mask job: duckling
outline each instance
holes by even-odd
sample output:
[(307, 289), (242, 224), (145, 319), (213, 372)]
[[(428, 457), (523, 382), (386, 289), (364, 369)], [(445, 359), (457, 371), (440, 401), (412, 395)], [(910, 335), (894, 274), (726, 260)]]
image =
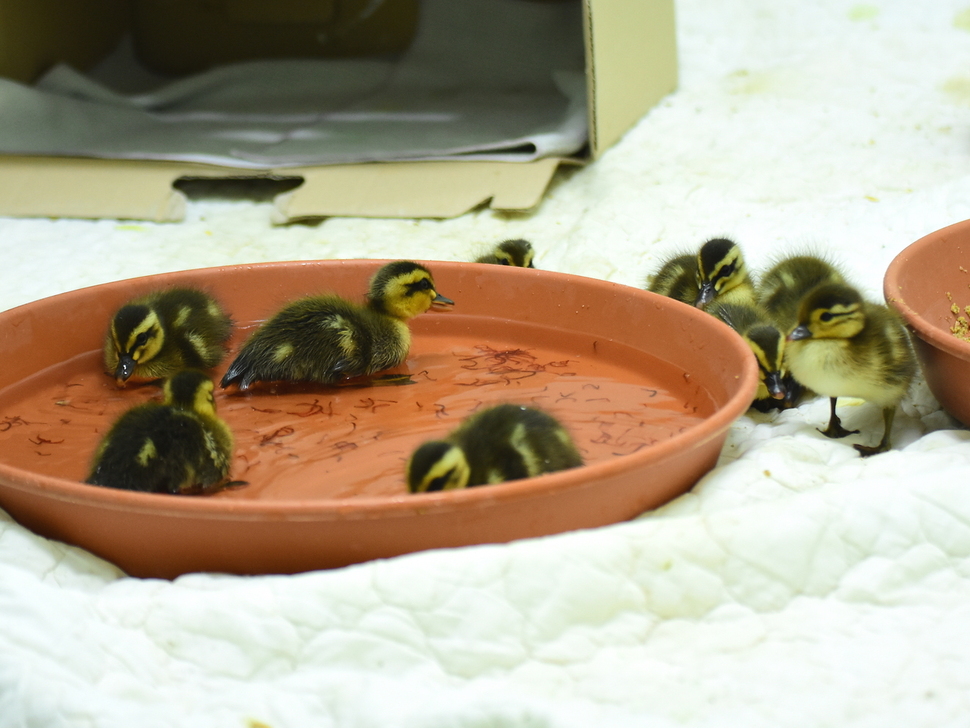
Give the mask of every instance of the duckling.
[(312, 382), (334, 384), (345, 378), (372, 374), (397, 366), (405, 360), (410, 346), (410, 333), (406, 321), (426, 311), (433, 305), (453, 305), (453, 301), (437, 293), (431, 272), (420, 264), (408, 261), (397, 261), (384, 265), (371, 279), (367, 305), (359, 305), (335, 295), (312, 296), (291, 302), (253, 333), (229, 367), (221, 381), (223, 389), (235, 383), (239, 390), (246, 390), (256, 381)]
[(664, 262), (658, 271), (647, 279), (646, 286), (647, 290), (688, 304), (693, 305), (699, 294), (697, 256), (692, 254), (684, 254), (673, 257)]
[(762, 276), (757, 291), (757, 299), (775, 323), (787, 334), (796, 325), (801, 302), (805, 295), (814, 288), (823, 284), (846, 283), (844, 276), (834, 266), (823, 259), (812, 255), (797, 255), (781, 260)]
[(702, 309), (715, 300), (727, 303), (753, 304), (755, 300), (755, 290), (754, 283), (747, 268), (739, 246), (734, 241), (724, 238), (716, 238), (708, 241), (702, 246), (698, 254), (698, 280), (699, 292), (694, 302), (695, 306)]
[(735, 303), (725, 303), (717, 301), (706, 309), (710, 313), (730, 326), (744, 339), (754, 354), (759, 370), (759, 386), (751, 406), (762, 413), (772, 409), (784, 409), (792, 406), (789, 390), (793, 383), (784, 361), (785, 335), (771, 323), (766, 313), (760, 307)]
[(787, 361), (795, 379), (830, 399), (831, 415), (828, 427), (820, 433), (836, 439), (855, 432), (844, 429), (835, 411), (838, 396), (859, 397), (883, 407), (884, 432), (880, 443), (873, 447), (854, 445), (863, 457), (885, 451), (890, 447), (891, 428), (897, 406), (907, 391), (916, 371), (915, 357), (907, 334), (900, 320), (888, 307), (866, 301), (854, 288), (838, 282), (815, 287), (804, 299), (798, 311), (797, 324), (787, 337)]
[(418, 447), (409, 460), (406, 470), (409, 490), (416, 493), (463, 488), (524, 478), (580, 466), (583, 461), (569, 434), (552, 416), (538, 409), (512, 404), (502, 404), (484, 410), (466, 419), (444, 439), (428, 441)]
[(530, 242), (524, 239), (510, 239), (499, 243), (487, 254), (477, 257), (475, 262), (480, 263), (506, 265), (511, 266), (533, 268), (534, 250)]
[(143, 404), (128, 410), (111, 427), (97, 448), (86, 483), (127, 490), (173, 494), (211, 493), (226, 486), (233, 452), (233, 436), (228, 426), (216, 415), (212, 382), (207, 374), (199, 370), (187, 369), (175, 374), (163, 384), (163, 401)]
[(739, 246), (727, 238), (715, 238), (704, 242), (696, 256), (680, 255), (665, 262), (657, 273), (648, 281), (647, 290), (667, 296), (702, 309), (716, 299), (728, 303), (754, 304), (754, 285)]
[(127, 303), (118, 310), (112, 320), (104, 342), (103, 357), (106, 370), (122, 388), (128, 381), (141, 382), (165, 378), (184, 368), (210, 369), (223, 359), (232, 328), (232, 321), (212, 296), (194, 288), (176, 287), (150, 293)]

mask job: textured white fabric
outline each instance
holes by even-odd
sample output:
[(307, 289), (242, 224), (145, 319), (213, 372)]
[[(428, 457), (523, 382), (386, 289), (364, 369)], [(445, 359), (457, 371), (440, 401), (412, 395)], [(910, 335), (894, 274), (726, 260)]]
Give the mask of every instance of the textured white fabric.
[[(970, 434), (944, 415), (920, 380), (897, 416), (893, 451), (863, 461), (850, 443), (875, 441), (882, 421), (876, 407), (844, 406), (844, 422), (864, 435), (832, 442), (815, 431), (827, 421), (827, 402), (818, 399), (781, 415), (745, 415), (733, 428), (719, 465), (687, 495), (628, 524), (511, 544), (431, 552), (326, 572), (258, 579), (195, 574), (171, 582), (130, 579), (83, 551), (39, 538), (9, 520), (0, 520), (0, 726), (346, 727), (582, 727), (965, 726), (970, 705)], [(896, 252), (927, 232), (970, 216), (970, 7), (962, 0), (929, 3), (766, 0), (678, 0), (681, 86), (596, 164), (559, 175), (537, 212), (519, 216), (481, 210), (449, 221), (328, 220), (317, 226), (270, 227), (271, 204), (233, 201), (192, 201), (185, 224), (167, 225), (103, 221), (1, 219), (0, 309), (83, 285), (182, 268), (281, 259), (403, 256), (467, 260), (485, 243), (518, 236), (535, 242), (538, 267), (639, 285), (664, 256), (725, 233), (738, 239), (755, 270), (784, 253), (811, 248), (834, 255), (869, 296), (879, 297), (884, 270)]]

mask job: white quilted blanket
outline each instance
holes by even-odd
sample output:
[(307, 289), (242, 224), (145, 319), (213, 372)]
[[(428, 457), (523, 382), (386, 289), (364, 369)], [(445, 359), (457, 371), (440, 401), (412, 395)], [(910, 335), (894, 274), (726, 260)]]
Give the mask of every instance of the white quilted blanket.
[[(718, 467), (680, 499), (635, 521), (601, 529), (503, 545), (424, 553), (345, 569), (286, 577), (243, 578), (198, 574), (170, 582), (132, 579), (82, 550), (38, 538), (5, 517), (0, 520), (0, 726), (426, 728), (653, 726), (959, 726), (970, 713), (970, 435), (945, 415), (919, 381), (897, 417), (894, 451), (862, 461), (847, 441), (828, 441), (815, 430), (827, 420), (827, 402), (818, 400), (777, 416), (748, 415), (737, 421)], [(318, 226), (272, 227), (270, 204), (227, 200), (192, 201), (184, 224), (162, 225), (66, 220), (1, 220), (0, 309), (87, 284), (167, 270), (277, 259), (401, 256), (466, 260), (481, 243), (517, 236), (534, 240), (540, 267), (639, 285), (663, 256), (720, 234), (737, 237), (755, 269), (779, 254), (809, 247), (835, 255), (873, 298), (889, 260), (916, 237), (970, 216), (970, 5), (964, 0), (917, 3), (900, 0), (678, 0), (682, 85), (595, 165), (561, 174), (535, 214), (505, 215), (481, 210), (450, 221), (329, 220)], [(870, 404), (844, 408), (846, 426), (877, 435), (881, 416)]]

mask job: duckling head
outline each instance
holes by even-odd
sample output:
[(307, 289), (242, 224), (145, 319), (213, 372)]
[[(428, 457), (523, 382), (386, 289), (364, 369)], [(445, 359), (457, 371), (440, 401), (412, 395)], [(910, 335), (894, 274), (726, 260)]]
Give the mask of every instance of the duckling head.
[(409, 490), (413, 493), (418, 493), (465, 488), (470, 478), (470, 467), (463, 451), (456, 445), (443, 441), (428, 441), (421, 445), (409, 459), (406, 470)]
[(178, 372), (164, 382), (163, 387), (163, 401), (165, 405), (192, 412), (205, 416), (215, 416), (214, 384), (207, 374), (198, 370), (187, 369)]
[(420, 264), (409, 261), (395, 261), (384, 266), (375, 274), (371, 281), (368, 295), (370, 308), (399, 319), (406, 320), (425, 312), (433, 305), (448, 306), (453, 305), (453, 301), (441, 295), (436, 291), (434, 281), (430, 271)]
[(114, 375), (119, 386), (123, 386), (133, 373), (137, 365), (153, 358), (158, 354), (165, 342), (165, 334), (156, 311), (147, 305), (137, 304), (129, 304), (122, 307), (116, 314), (111, 323), (111, 335), (118, 358), (118, 362)]
[(520, 267), (534, 268), (533, 261), (534, 255), (534, 251), (530, 242), (524, 239), (511, 239), (499, 243), (495, 248), (493, 253), (498, 264)]
[(769, 325), (760, 325), (753, 327), (746, 332), (744, 337), (755, 355), (758, 364), (761, 383), (766, 389), (772, 399), (783, 400), (788, 392), (785, 383), (786, 372), (784, 365), (784, 353), (785, 337), (776, 327)]
[(718, 296), (745, 282), (748, 278), (746, 266), (739, 246), (731, 240), (723, 238), (715, 238), (705, 243), (700, 249), (697, 259), (697, 281), (699, 292), (694, 303), (695, 307), (703, 308)]
[(865, 325), (864, 301), (857, 290), (842, 284), (828, 284), (817, 287), (807, 294), (800, 305), (797, 326), (786, 336), (789, 342), (807, 339), (849, 339), (859, 334)]

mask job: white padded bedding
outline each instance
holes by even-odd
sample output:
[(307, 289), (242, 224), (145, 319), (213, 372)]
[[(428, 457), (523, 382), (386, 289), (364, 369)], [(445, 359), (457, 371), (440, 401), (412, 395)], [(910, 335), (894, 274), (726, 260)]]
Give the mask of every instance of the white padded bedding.
[[(172, 582), (132, 579), (82, 550), (40, 538), (0, 515), (0, 728), (76, 726), (118, 727), (586, 728), (590, 727), (962, 726), (970, 713), (970, 434), (942, 412), (920, 379), (897, 415), (893, 451), (863, 461), (850, 444), (877, 440), (882, 420), (877, 408), (860, 402), (842, 408), (843, 422), (863, 435), (832, 442), (815, 431), (827, 421), (828, 403), (819, 399), (779, 415), (744, 415), (733, 428), (718, 466), (687, 495), (634, 521), (600, 529), (502, 545), (422, 553), (338, 570), (285, 577), (184, 576)], [(870, 297), (880, 298), (883, 271), (898, 250), (927, 233), (970, 216), (970, 7), (966, 0), (915, 3), (902, 0), (677, 0), (682, 85), (595, 165), (559, 174), (545, 202), (532, 214), (508, 215), (482, 210), (448, 221), (332, 219), (317, 226), (271, 227), (271, 204), (228, 200), (192, 201), (184, 224), (0, 219), (0, 310), (83, 285), (169, 270), (279, 259), (378, 257), (467, 259), (484, 244), (509, 237), (529, 237), (539, 251), (537, 267), (638, 285), (663, 257), (718, 235), (735, 236), (755, 270), (781, 254), (812, 248), (835, 257)]]

